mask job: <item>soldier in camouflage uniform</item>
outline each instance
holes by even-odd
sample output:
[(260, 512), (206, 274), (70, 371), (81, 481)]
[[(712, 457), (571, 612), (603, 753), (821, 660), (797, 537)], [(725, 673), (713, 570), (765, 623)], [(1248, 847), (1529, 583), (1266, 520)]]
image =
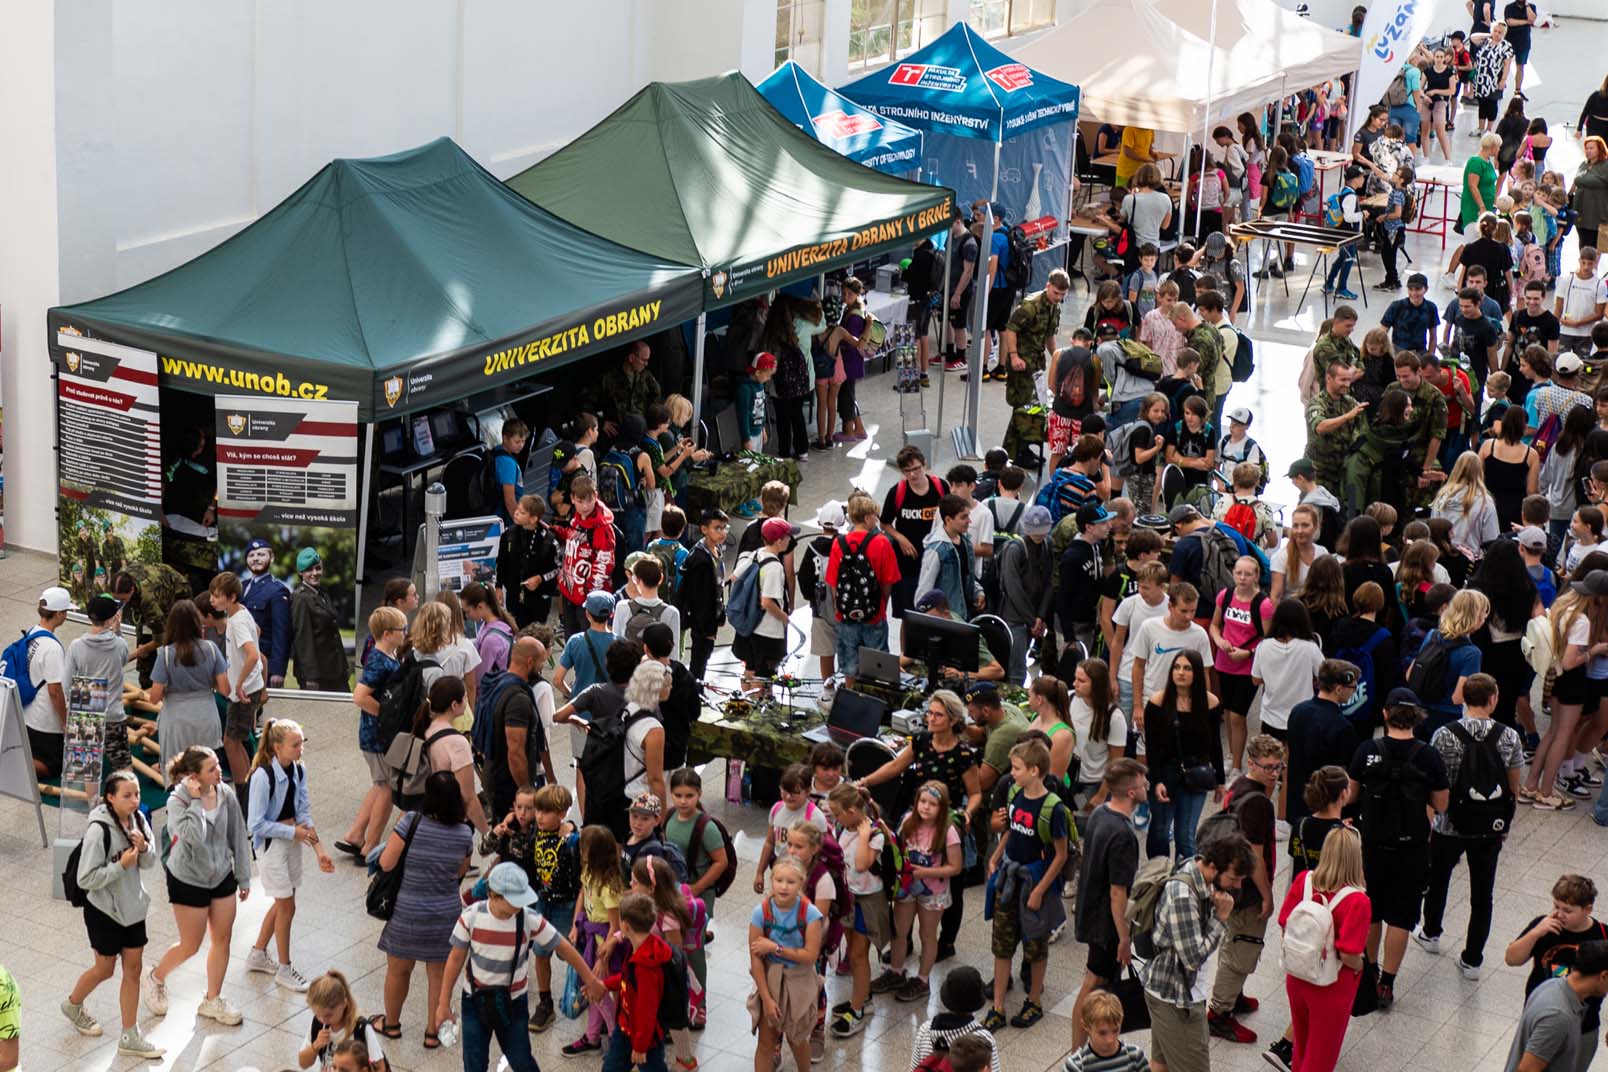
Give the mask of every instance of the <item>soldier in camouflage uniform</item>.
[[(1044, 370), (1054, 350), (1060, 321), (1061, 305), (1070, 290), (1070, 278), (1064, 270), (1056, 269), (1050, 273), (1044, 289), (1025, 298), (1012, 312), (1000, 339), (1001, 364), (1007, 369), (1006, 402), (1015, 410), (1038, 405), (1039, 401), (1034, 383), (1035, 374)], [(1040, 410), (1036, 422), (1024, 416), (1025, 424), (1019, 424), (1014, 416), (1004, 445), (1014, 458), (1022, 459), (1022, 431), (1031, 427), (1038, 427), (1038, 443), (1043, 441), (1043, 414)]]
[(157, 650), (165, 641), (166, 618), (174, 603), (190, 596), (190, 587), (184, 575), (168, 565), (135, 561), (113, 576), (110, 582), (112, 595), (123, 603), (122, 621), (134, 628), (136, 636), (133, 653), (141, 687), (149, 688)]
[(1201, 379), (1202, 391), (1210, 413), (1216, 414), (1220, 407), (1220, 397), (1213, 392), (1218, 365), (1224, 360), (1222, 336), (1216, 326), (1206, 324), (1193, 309), (1183, 302), (1179, 302), (1174, 305), (1171, 315), (1172, 325), (1185, 337), (1185, 345), (1200, 355), (1199, 375)]
[(1400, 351), (1394, 359), (1396, 382), (1389, 390), (1405, 390), (1410, 397), (1412, 405), (1412, 425), (1414, 433), (1409, 455), (1414, 467), (1422, 474), (1414, 484), (1406, 489), (1406, 500), (1409, 508), (1427, 506), (1439, 489), (1440, 466), (1438, 458), (1448, 430), (1448, 409), (1445, 395), (1422, 376), (1422, 364), (1417, 354), (1411, 351)]
[(611, 437), (618, 435), (621, 419), (628, 414), (644, 415), (649, 403), (663, 400), (662, 390), (657, 380), (647, 367), (650, 355), (648, 344), (638, 339), (630, 345), (621, 364), (605, 373), (600, 384), (602, 408), (607, 418), (604, 422), (604, 430)]
[(80, 607), (84, 606), (95, 592), (94, 577), (98, 560), (99, 544), (93, 520), (84, 519), (75, 534), (64, 534), (61, 540), (61, 547), (63, 556), (62, 575), (72, 595), (74, 603)]
[(1316, 381), (1322, 383), (1331, 364), (1340, 363), (1349, 368), (1361, 368), (1361, 353), (1351, 338), (1358, 319), (1357, 311), (1349, 305), (1341, 305), (1336, 307), (1329, 331), (1320, 337), (1313, 348), (1313, 364)]
[(1341, 487), (1346, 461), (1359, 434), (1366, 427), (1365, 406), (1349, 393), (1350, 369), (1335, 363), (1330, 366), (1323, 390), (1317, 393), (1306, 407), (1306, 421), (1308, 436), (1305, 457), (1314, 464), (1316, 483), (1332, 492)]

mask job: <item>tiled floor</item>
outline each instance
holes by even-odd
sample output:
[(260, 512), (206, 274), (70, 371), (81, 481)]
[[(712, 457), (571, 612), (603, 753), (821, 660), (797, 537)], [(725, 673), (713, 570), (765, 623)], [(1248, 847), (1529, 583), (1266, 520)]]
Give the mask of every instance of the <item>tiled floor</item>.
[[(1525, 971), (1500, 966), (1502, 947), (1532, 915), (1547, 908), (1550, 884), (1565, 869), (1608, 879), (1608, 839), (1579, 808), (1570, 814), (1521, 812), (1503, 854), (1487, 969), (1479, 983), (1462, 980), (1449, 955), (1435, 959), (1410, 946), (1398, 987), (1397, 1008), (1352, 1023), (1340, 1067), (1353, 1072), (1447, 1067), (1482, 1072), (1500, 1069), (1519, 1009)], [(78, 914), (48, 897), (51, 857), (39, 847), (31, 809), (0, 798), (0, 897), (11, 917), (0, 933), (0, 960), (19, 978), (24, 1004), (23, 1065), (31, 1072), (133, 1068), (142, 1062), (115, 1056), (116, 990), (104, 985), (88, 1002), (109, 1033), (92, 1040), (75, 1034), (55, 1008), (89, 959)], [(310, 1021), (300, 997), (276, 990), (268, 976), (244, 974), (242, 955), (267, 906), (259, 895), (242, 907), (226, 991), (245, 1013), (244, 1025), (226, 1029), (193, 1017), (203, 984), (198, 960), (171, 979), (172, 1011), (160, 1021), (141, 1016), (149, 1037), (169, 1050), (165, 1068), (291, 1068)], [(349, 975), (365, 1011), (379, 1010), (384, 958), (374, 947), (380, 925), (362, 913), (363, 877), (344, 863), (333, 878), (309, 870), (295, 929), (296, 964), (309, 975), (334, 966)], [(1277, 472), (1301, 451), (1305, 439), (1293, 397), (1297, 365), (1320, 315), (1313, 300), (1297, 311), (1279, 288), (1248, 326), (1257, 343), (1259, 373), (1232, 396), (1259, 414), (1253, 433), (1268, 448)], [(712, 1072), (734, 1072), (751, 1067), (753, 1045), (743, 1001), (750, 985), (740, 937), (753, 901), (740, 884), (716, 912), (719, 938), (710, 953), (710, 1027), (696, 1040), (702, 1066)], [(1531, 114), (1545, 114), (1560, 136), (1549, 162), (1571, 173), (1579, 157), (1578, 144), (1561, 129), (1599, 77), (1608, 24), (1573, 21), (1539, 34), (1532, 65)], [(348, 705), (276, 701), (276, 710), (307, 725), (314, 812), (326, 837), (336, 836), (350, 817), (365, 781), (353, 744), (353, 711)], [(899, 447), (897, 397), (874, 380), (860, 390), (874, 439), (809, 465), (800, 517), (854, 483), (880, 495), (895, 476), (885, 460)], [(1030, 1031), (1005, 1030), (1000, 1037), (1006, 1070), (1026, 1072), (1057, 1068), (1068, 1047), (1071, 997), (1081, 980), (1084, 952), (1069, 940), (1053, 947), (1046, 993), (1047, 1020)], [(862, 1037), (830, 1047), (826, 1068), (905, 1068), (916, 1025), (937, 1006), (937, 985), (928, 1006), (900, 1005), (884, 997)], [(40, 555), (15, 554), (0, 563), (0, 635), (29, 622), (35, 595), (54, 573), (54, 563)], [(403, 1015), (406, 1037), (389, 1047), (393, 1068), (414, 1072), (460, 1068), (456, 1049), (426, 1055), (418, 1038), (425, 1019), (422, 972)], [(1282, 1032), (1286, 1007), (1273, 934), (1249, 990), (1263, 1001), (1262, 1011), (1247, 1020), (1265, 1042)], [(709, 806), (735, 830), (746, 875), (755, 861), (763, 814), (713, 800)], [(978, 963), (988, 975), (988, 930), (972, 897), (957, 962)], [(1259, 1046), (1211, 1042), (1213, 1065), (1230, 1072), (1263, 1068)], [(158, 957), (175, 932), (160, 882), (152, 882), (151, 955)], [(982, 442), (995, 443), (1002, 428), (1000, 385), (985, 386)], [(1444, 256), (1437, 242), (1414, 236), (1407, 249), (1436, 284)], [(536, 1040), (538, 1057), (552, 1067), (575, 1030), (564, 1022)], [(1454, 885), (1446, 932), (1454, 937), (1466, 920), (1466, 885)], [(961, 385), (952, 376), (944, 415), (950, 427), (962, 412)], [(1469, 152), (1471, 112), (1463, 111), (1455, 144), (1460, 155)], [(1374, 325), (1385, 300), (1371, 291), (1363, 325)], [(1079, 289), (1063, 320), (1080, 320), (1085, 299)], [(14, 449), (9, 465), (49, 463)], [(830, 979), (833, 1001), (846, 997), (846, 980)], [(1279, 482), (1269, 498), (1293, 502), (1288, 485)], [(67, 816), (65, 829), (76, 834), (82, 816)], [(936, 467), (946, 468), (951, 459), (946, 445)], [(706, 781), (722, 783), (718, 762)], [(46, 809), (52, 837), (59, 816)]]

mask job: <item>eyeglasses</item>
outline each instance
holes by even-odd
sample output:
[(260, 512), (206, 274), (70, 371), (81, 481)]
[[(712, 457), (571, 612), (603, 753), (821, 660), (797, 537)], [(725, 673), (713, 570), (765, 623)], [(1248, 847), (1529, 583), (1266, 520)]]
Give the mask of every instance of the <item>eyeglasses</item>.
[(920, 465), (906, 467), (901, 469), (901, 472), (907, 475), (913, 475), (923, 471), (924, 466)]
[(1286, 769), (1286, 763), (1281, 761), (1273, 764), (1258, 762), (1254, 764), (1257, 768), (1270, 773), (1276, 773)]

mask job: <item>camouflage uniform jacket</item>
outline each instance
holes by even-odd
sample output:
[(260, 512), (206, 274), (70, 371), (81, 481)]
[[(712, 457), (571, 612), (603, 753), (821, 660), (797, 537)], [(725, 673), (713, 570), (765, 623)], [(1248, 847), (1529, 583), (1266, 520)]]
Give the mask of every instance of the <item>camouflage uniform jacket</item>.
[(1321, 387), (1324, 383), (1328, 367), (1338, 362), (1353, 368), (1359, 368), (1361, 364), (1361, 355), (1357, 347), (1349, 337), (1341, 337), (1331, 334), (1326, 334), (1317, 341), (1313, 349), (1313, 364), (1315, 375), (1315, 382)]
[(1017, 334), (1016, 355), (1026, 366), (1025, 371), (1016, 371), (1006, 362), (1007, 374), (1006, 402), (1013, 407), (1027, 405), (1036, 401), (1033, 380), (1034, 373), (1044, 370), (1047, 362), (1046, 350), (1055, 343), (1060, 321), (1060, 304), (1051, 301), (1042, 290), (1025, 298), (1012, 312), (1007, 323), (1007, 329)]
[(1346, 460), (1358, 436), (1367, 424), (1365, 416), (1349, 422), (1334, 431), (1320, 434), (1317, 430), (1319, 423), (1349, 413), (1359, 402), (1348, 393), (1334, 399), (1327, 391), (1319, 391), (1307, 405), (1306, 420), (1308, 435), (1305, 457), (1312, 461), (1316, 469), (1316, 480), (1319, 485), (1330, 489), (1339, 488)]
[(1217, 397), (1212, 391), (1219, 363), (1224, 359), (1222, 336), (1216, 326), (1202, 322), (1185, 334), (1185, 344), (1200, 355), (1200, 374), (1209, 410), (1215, 406)]
[(650, 371), (631, 372), (623, 363), (604, 374), (599, 388), (605, 413), (615, 421), (628, 414), (644, 415), (647, 404), (660, 400), (663, 396), (659, 383)]
[[(1409, 393), (1412, 402), (1413, 416), (1414, 441), (1410, 449), (1413, 459), (1421, 465), (1436, 462), (1431, 458), (1425, 458), (1430, 441), (1444, 441), (1448, 431), (1448, 409), (1446, 397), (1439, 388), (1422, 379), (1417, 389)], [(1388, 390), (1407, 390), (1399, 382), (1392, 385)]]
[[(186, 578), (177, 570), (165, 564), (135, 561), (126, 563), (123, 570), (133, 578), (137, 587), (134, 597), (123, 609), (123, 621), (135, 629), (134, 648), (153, 641), (158, 649), (165, 641), (166, 616), (177, 601), (191, 596)], [(156, 655), (153, 647), (152, 654), (137, 659), (137, 667), (142, 687), (148, 687)]]

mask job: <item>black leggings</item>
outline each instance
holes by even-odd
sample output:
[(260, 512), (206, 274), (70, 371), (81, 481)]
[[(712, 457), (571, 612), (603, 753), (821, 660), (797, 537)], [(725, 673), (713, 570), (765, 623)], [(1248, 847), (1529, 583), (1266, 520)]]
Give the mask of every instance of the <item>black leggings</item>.
[(779, 457), (794, 457), (807, 452), (810, 438), (805, 418), (806, 396), (777, 400), (777, 435), (776, 448), (772, 453)]

